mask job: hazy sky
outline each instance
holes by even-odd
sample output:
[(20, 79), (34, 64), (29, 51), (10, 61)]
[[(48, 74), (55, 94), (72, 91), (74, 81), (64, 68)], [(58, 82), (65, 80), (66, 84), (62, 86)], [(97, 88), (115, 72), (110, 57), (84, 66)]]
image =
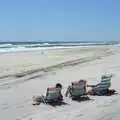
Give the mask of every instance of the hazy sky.
[(112, 40), (120, 40), (120, 0), (0, 0), (0, 40), (22, 41), (51, 40), (78, 40), (87, 41), (87, 40), (91, 41), (102, 40), (102, 41), (107, 40), (105, 41)]

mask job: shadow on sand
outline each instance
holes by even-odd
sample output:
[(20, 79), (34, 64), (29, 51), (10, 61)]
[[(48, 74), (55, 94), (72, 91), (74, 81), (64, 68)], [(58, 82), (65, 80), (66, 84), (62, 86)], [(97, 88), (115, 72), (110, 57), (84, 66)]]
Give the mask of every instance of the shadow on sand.
[(65, 102), (52, 102), (50, 103), (45, 103), (47, 104), (54, 107), (66, 105), (69, 105)]
[(65, 105), (69, 105), (65, 102), (63, 101), (49, 101), (49, 102), (45, 100), (43, 96), (36, 96), (38, 97), (33, 96), (33, 101), (32, 105), (40, 105), (42, 102), (44, 104), (53, 106), (53, 107)]
[(112, 89), (110, 90), (98, 92), (93, 91), (95, 92), (92, 91), (91, 93), (87, 93), (90, 95), (97, 96), (110, 96), (118, 94), (116, 90)]
[(73, 98), (71, 99), (78, 102), (82, 102), (91, 100), (88, 96), (84, 96), (84, 97)]

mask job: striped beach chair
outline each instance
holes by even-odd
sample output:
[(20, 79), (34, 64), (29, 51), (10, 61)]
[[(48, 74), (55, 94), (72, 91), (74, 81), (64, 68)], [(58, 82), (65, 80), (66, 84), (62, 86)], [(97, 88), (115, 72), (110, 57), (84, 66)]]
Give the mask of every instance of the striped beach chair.
[(85, 94), (86, 96), (86, 81), (85, 80), (81, 80), (77, 82), (72, 82), (71, 86), (69, 86), (66, 93), (66, 97), (67, 97), (69, 93), (70, 97), (72, 97), (72, 99), (76, 99), (84, 96)]
[(63, 98), (61, 92), (61, 88), (58, 88), (55, 87), (51, 88), (47, 88), (47, 92), (45, 98), (46, 103), (57, 102), (59, 102), (63, 100)]
[(33, 97), (33, 105), (39, 105), (41, 103), (50, 104), (54, 104), (55, 105), (57, 103), (62, 103), (63, 99), (62, 92), (61, 94), (62, 89), (62, 85), (59, 83), (57, 83), (55, 87), (51, 87), (47, 88), (46, 96), (40, 95), (42, 96)]
[(94, 87), (93, 90), (93, 94), (102, 95), (107, 94), (109, 90), (109, 88), (111, 85), (111, 79), (112, 75), (103, 75), (101, 78), (101, 82)]

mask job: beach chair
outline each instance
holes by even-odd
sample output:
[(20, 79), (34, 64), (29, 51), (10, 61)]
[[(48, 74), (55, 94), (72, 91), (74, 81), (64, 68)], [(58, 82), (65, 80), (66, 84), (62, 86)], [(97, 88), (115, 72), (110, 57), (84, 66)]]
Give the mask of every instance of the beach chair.
[(101, 82), (94, 87), (93, 88), (92, 90), (94, 95), (105, 95), (109, 93), (109, 89), (111, 85), (111, 81), (112, 75), (103, 75), (101, 78)]
[(51, 88), (47, 88), (47, 92), (45, 97), (44, 98), (45, 103), (59, 102), (61, 102), (63, 99), (61, 92), (61, 88), (58, 88), (55, 87)]
[(77, 82), (72, 82), (71, 86), (69, 86), (66, 93), (66, 98), (68, 95), (69, 94), (72, 99), (79, 99), (80, 97), (84, 97), (86, 94), (86, 81), (85, 80), (81, 80)]
[(58, 85), (57, 83), (55, 87), (51, 87), (47, 88), (46, 96), (41, 95), (41, 96), (34, 98), (34, 100), (32, 101), (34, 101), (33, 105), (37, 105), (41, 103), (50, 104), (54, 104), (59, 103), (63, 101), (63, 97), (61, 93), (62, 87), (62, 85), (58, 83)]

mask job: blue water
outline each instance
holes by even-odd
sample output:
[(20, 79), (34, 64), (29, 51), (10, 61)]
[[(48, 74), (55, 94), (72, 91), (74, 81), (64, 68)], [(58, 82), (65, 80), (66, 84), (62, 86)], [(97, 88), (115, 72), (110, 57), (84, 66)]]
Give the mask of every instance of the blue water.
[(95, 42), (87, 41), (88, 42), (80, 41), (71, 41), (67, 42), (63, 41), (58, 42), (49, 41), (45, 42), (0, 42), (0, 51), (1, 53), (5, 52), (9, 52), (22, 51), (38, 50), (43, 49), (51, 49), (64, 48), (69, 47), (84, 46), (94, 46), (107, 45), (111, 45), (118, 44), (118, 42), (97, 42), (93, 41)]

